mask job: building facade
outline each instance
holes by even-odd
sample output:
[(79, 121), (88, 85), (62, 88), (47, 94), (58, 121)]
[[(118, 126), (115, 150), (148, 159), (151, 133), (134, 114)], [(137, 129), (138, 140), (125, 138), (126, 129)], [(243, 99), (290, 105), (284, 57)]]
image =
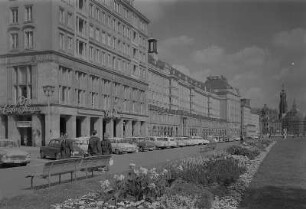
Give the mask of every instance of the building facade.
[(153, 54), (149, 55), (148, 76), (148, 81), (149, 85), (148, 94), (149, 114), (148, 131), (149, 135), (158, 136), (194, 136), (196, 135), (205, 137), (209, 135), (220, 136), (226, 136), (227, 121), (221, 119), (220, 108), (221, 110), (221, 98), (217, 95), (210, 92), (206, 91), (205, 85), (201, 82), (191, 78), (168, 64), (159, 60), (154, 52)]
[(148, 117), (146, 95), (148, 87), (147, 80), (147, 45), (149, 20), (133, 7), (133, 0), (51, 0), (37, 1), (33, 0), (17, 1), (1, 1), (0, 11), (1, 15), (0, 24), (0, 90), (0, 102), (1, 110), (0, 131), (1, 137), (16, 139), (21, 145), (36, 146), (45, 145), (52, 137), (59, 137), (61, 133), (68, 133), (69, 137), (88, 136), (94, 128), (101, 137), (107, 131), (111, 137), (134, 136), (145, 135), (147, 130), (146, 123)]
[(209, 76), (206, 81), (205, 84), (206, 89), (210, 92), (216, 95), (220, 98), (220, 119), (221, 119), (227, 122), (227, 128), (226, 132), (228, 136), (238, 137), (241, 133), (241, 100), (240, 102), (241, 97), (239, 92), (238, 89), (233, 88), (228, 82), (226, 78), (223, 76)]

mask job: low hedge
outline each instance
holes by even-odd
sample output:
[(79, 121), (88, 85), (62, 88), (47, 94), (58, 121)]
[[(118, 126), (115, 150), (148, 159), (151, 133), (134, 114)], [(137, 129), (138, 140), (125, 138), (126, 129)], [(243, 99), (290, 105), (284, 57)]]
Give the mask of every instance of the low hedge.
[(232, 155), (240, 155), (248, 157), (251, 161), (252, 160), (260, 154), (260, 152), (257, 148), (251, 149), (246, 148), (238, 145), (233, 145), (228, 148), (227, 148), (226, 152)]

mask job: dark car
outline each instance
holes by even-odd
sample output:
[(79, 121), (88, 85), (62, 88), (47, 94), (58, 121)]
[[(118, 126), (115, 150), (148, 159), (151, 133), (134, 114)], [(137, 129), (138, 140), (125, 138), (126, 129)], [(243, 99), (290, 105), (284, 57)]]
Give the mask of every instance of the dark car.
[(146, 151), (152, 151), (157, 148), (156, 147), (155, 144), (145, 137), (128, 137), (130, 138), (125, 138), (131, 140), (131, 142), (137, 145), (139, 149), (139, 151), (143, 152)]
[[(60, 150), (62, 139), (51, 139), (47, 146), (44, 146), (40, 147), (40, 157), (43, 158), (61, 159), (62, 158)], [(73, 151), (71, 157), (82, 157), (86, 154), (72, 139), (71, 142), (73, 147)]]

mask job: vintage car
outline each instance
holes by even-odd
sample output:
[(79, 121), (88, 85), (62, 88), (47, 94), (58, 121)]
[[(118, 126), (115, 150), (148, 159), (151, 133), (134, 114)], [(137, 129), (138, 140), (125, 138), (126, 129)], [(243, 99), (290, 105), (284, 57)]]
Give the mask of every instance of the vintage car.
[(111, 143), (112, 147), (112, 152), (116, 154), (129, 153), (139, 152), (138, 151), (138, 147), (135, 143), (134, 145), (130, 140), (123, 139), (125, 138), (114, 137), (109, 139)]
[(188, 145), (188, 137), (175, 137), (174, 139), (176, 140), (177, 144), (179, 147), (183, 147)]
[[(45, 158), (60, 159), (62, 158), (60, 150), (62, 139), (58, 138), (56, 139), (51, 139), (47, 146), (44, 146), (40, 147), (40, 156), (43, 160)], [(70, 139), (72, 143), (73, 149), (73, 153), (72, 151), (71, 157), (82, 157), (86, 155), (86, 153), (77, 145), (73, 139)]]
[(0, 139), (0, 165), (6, 164), (10, 164), (15, 165), (13, 164), (22, 165), (26, 165), (31, 162), (30, 161), (31, 158), (29, 153), (20, 149), (15, 141), (8, 139)]
[(168, 147), (173, 148), (175, 148), (179, 147), (179, 146), (177, 142), (174, 137), (166, 137), (166, 138), (168, 142)]
[(162, 149), (169, 148), (170, 148), (170, 146), (168, 142), (168, 139), (166, 137), (162, 137), (153, 136), (149, 137), (149, 140), (153, 142), (155, 144), (156, 148)]
[(148, 151), (152, 151), (157, 148), (156, 147), (154, 143), (147, 138), (145, 137), (126, 137), (128, 138), (124, 138), (130, 141), (138, 146), (139, 151), (143, 152)]

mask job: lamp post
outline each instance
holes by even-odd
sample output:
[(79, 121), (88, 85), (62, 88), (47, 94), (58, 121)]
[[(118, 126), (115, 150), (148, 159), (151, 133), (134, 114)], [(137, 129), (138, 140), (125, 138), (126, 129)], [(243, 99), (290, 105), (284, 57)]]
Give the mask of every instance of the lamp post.
[(43, 85), (43, 90), (46, 97), (47, 97), (48, 109), (48, 119), (49, 133), (49, 137), (53, 136), (52, 135), (51, 117), (51, 110), (50, 103), (50, 99), (52, 96), (54, 92), (55, 86), (49, 85), (45, 85), (44, 87)]

